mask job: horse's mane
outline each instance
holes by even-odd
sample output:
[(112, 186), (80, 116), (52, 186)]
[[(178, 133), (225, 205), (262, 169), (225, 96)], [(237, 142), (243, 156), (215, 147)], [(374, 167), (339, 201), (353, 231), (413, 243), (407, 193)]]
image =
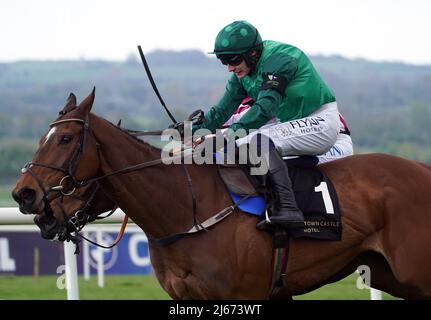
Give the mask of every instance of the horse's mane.
[(94, 116), (95, 116), (100, 119), (103, 120), (108, 124), (114, 128), (121, 131), (121, 132), (129, 137), (133, 138), (136, 141), (143, 147), (147, 149), (147, 151), (154, 153), (160, 154), (161, 150), (161, 149), (154, 146), (140, 138), (139, 137), (136, 133), (140, 131), (123, 128), (98, 115), (94, 113), (90, 113)]
[(419, 164), (424, 167), (431, 171), (431, 165), (429, 164), (418, 161)]
[[(145, 131), (140, 131), (128, 129), (120, 127), (121, 120), (117, 125), (113, 123), (105, 118), (98, 115), (92, 112), (90, 114), (106, 122), (106, 123), (130, 137), (136, 141), (149, 152), (159, 154), (161, 153), (161, 149), (149, 143), (140, 137), (139, 133), (142, 133), (141, 137), (145, 135)], [(75, 104), (74, 106), (66, 104), (64, 108), (58, 112), (58, 116), (55, 121), (61, 120), (65, 116), (78, 109), (78, 108)]]

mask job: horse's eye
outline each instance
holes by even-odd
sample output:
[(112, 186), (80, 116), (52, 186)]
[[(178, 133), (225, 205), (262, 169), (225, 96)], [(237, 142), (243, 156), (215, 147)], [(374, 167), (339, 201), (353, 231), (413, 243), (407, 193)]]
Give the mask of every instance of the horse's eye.
[(68, 144), (72, 139), (73, 138), (72, 135), (64, 135), (61, 139), (59, 143), (60, 144)]

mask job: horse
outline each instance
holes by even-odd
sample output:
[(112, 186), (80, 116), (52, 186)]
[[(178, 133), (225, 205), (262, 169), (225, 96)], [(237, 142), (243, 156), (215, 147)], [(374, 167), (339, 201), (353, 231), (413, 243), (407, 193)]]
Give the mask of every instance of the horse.
[[(256, 229), (257, 218), (234, 208), (233, 213), (216, 225), (186, 236), (168, 245), (161, 245), (156, 241), (149, 241), (149, 252), (155, 275), (163, 289), (174, 299), (290, 299), (346, 277), (363, 264), (371, 269), (371, 286), (395, 296), (407, 299), (431, 299), (431, 256), (429, 231), (431, 227), (431, 166), (422, 163), (386, 154), (362, 154), (348, 157), (320, 165), (321, 170), (330, 178), (337, 192), (342, 216), (342, 239), (338, 241), (315, 240), (304, 238), (290, 239), (289, 259), (281, 287), (272, 291), (271, 281), (274, 244), (270, 234)], [(173, 234), (180, 234), (194, 225), (233, 205), (232, 201), (215, 165), (209, 164), (166, 165), (161, 162), (161, 150), (139, 140), (91, 111), (95, 97), (94, 89), (77, 107), (70, 97), (66, 104), (68, 110), (55, 121), (39, 143), (39, 147), (30, 163), (25, 167), (12, 192), (13, 198), (18, 202), (21, 212), (27, 214), (46, 215), (50, 203), (59, 197), (58, 187), (65, 178), (73, 186), (88, 186), (95, 181), (99, 182), (106, 196), (114, 201), (146, 234), (150, 240), (164, 238)], [(55, 223), (55, 229), (63, 228), (62, 223)]]

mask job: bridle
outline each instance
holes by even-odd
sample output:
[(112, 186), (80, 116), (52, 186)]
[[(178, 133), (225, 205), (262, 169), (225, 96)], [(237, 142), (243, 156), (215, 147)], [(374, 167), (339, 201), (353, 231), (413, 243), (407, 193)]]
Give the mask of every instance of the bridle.
[[(119, 170), (94, 178), (80, 181), (75, 176), (76, 170), (87, 141), (87, 134), (92, 134), (90, 128), (88, 113), (85, 120), (77, 118), (64, 119), (53, 122), (49, 125), (51, 128), (63, 123), (75, 122), (84, 125), (78, 142), (70, 158), (66, 168), (59, 166), (37, 162), (30, 162), (24, 165), (21, 171), (23, 173), (29, 173), (36, 182), (43, 194), (44, 212), (47, 217), (53, 217), (53, 210), (50, 203), (55, 200), (62, 213), (64, 221), (64, 228), (57, 233), (56, 240), (63, 241), (71, 241), (77, 245), (79, 241), (78, 237), (82, 238), (91, 243), (104, 248), (111, 248), (119, 242), (124, 231), (128, 217), (126, 215), (119, 235), (112, 245), (106, 246), (96, 243), (91, 240), (86, 238), (79, 233), (87, 223), (97, 220), (106, 218), (113, 214), (118, 207), (117, 203), (114, 207), (108, 214), (102, 217), (92, 214), (89, 211), (93, 200), (97, 192), (100, 188), (99, 180), (115, 175), (134, 171), (162, 163), (161, 159), (153, 160)], [(61, 172), (64, 174), (58, 185), (46, 187), (43, 182), (34, 171), (32, 167), (39, 167)], [(61, 204), (63, 197), (71, 197), (84, 202), (83, 206), (75, 212), (72, 216), (68, 216)], [(76, 190), (85, 186), (90, 186), (95, 185), (95, 187), (88, 199), (84, 199), (74, 196)], [(70, 179), (72, 183), (72, 189), (66, 191), (64, 183)], [(100, 146), (95, 139), (99, 158)], [(152, 131), (145, 134), (152, 135), (156, 132)], [(188, 175), (188, 180), (191, 184), (191, 179)], [(116, 203), (112, 198), (112, 203)], [(71, 235), (73, 231), (76, 235)], [(195, 201), (194, 203), (194, 212), (195, 210)]]
[[(71, 195), (75, 192), (76, 188), (81, 186), (75, 177), (74, 174), (78, 164), (81, 153), (82, 154), (86, 140), (86, 132), (89, 131), (88, 115), (86, 120), (75, 118), (65, 119), (56, 121), (50, 124), (50, 128), (60, 124), (70, 122), (77, 122), (83, 124), (84, 129), (80, 137), (80, 140), (75, 149), (65, 170), (63, 167), (40, 163), (32, 162), (26, 163), (21, 171), (23, 173), (30, 173), (37, 183), (43, 194), (43, 201), (45, 202), (45, 206), (48, 206), (50, 201), (54, 200), (54, 198), (49, 199), (49, 195), (53, 192), (56, 192), (56, 196), (62, 195), (67, 196)], [(61, 179), (58, 185), (46, 188), (41, 180), (32, 169), (32, 167), (40, 167), (62, 172), (65, 174)], [(64, 191), (64, 187), (63, 184), (69, 179), (71, 179), (73, 183), (73, 189), (70, 191)]]
[[(65, 196), (72, 196), (76, 189), (92, 184), (97, 183), (101, 180), (111, 176), (128, 173), (142, 169), (152, 167), (163, 163), (161, 158), (126, 167), (97, 177), (79, 181), (75, 176), (75, 172), (84, 149), (87, 138), (86, 134), (92, 134), (90, 127), (88, 113), (86, 119), (72, 118), (59, 120), (50, 124), (50, 127), (69, 122), (76, 122), (82, 124), (83, 128), (80, 139), (71, 157), (66, 169), (56, 166), (33, 162), (27, 163), (22, 170), (23, 173), (29, 172), (37, 182), (44, 195), (43, 200), (45, 204), (44, 212), (52, 215), (52, 210), (50, 202), (62, 195)], [(207, 228), (221, 221), (233, 212), (240, 204), (252, 195), (246, 196), (234, 204), (223, 209), (201, 223), (197, 217), (197, 204), (196, 197), (191, 176), (184, 164), (183, 165), (191, 197), (193, 212), (193, 226), (189, 231), (178, 233), (161, 238), (154, 238), (147, 235), (148, 240), (153, 243), (158, 245), (165, 246), (169, 245), (181, 239), (185, 236), (203, 231), (208, 231)], [(66, 228), (59, 236), (59, 240), (70, 240), (77, 244), (77, 238), (78, 236), (92, 243), (105, 248), (112, 248), (119, 240), (118, 236), (113, 245), (106, 247), (95, 243), (79, 234), (85, 224), (94, 220), (96, 216), (89, 214), (85, 214), (89, 209), (92, 200), (97, 190), (95, 190), (85, 204), (82, 209), (78, 210), (72, 217), (67, 216), (62, 207)], [(32, 167), (40, 167), (62, 172), (65, 174), (60, 181), (59, 185), (46, 188), (41, 179), (33, 172)], [(73, 183), (73, 191), (65, 192), (62, 183), (69, 178)], [(100, 146), (95, 138), (99, 161), (100, 159)], [(184, 156), (184, 151), (175, 156), (180, 158)], [(53, 198), (49, 199), (49, 194), (56, 192)], [(122, 231), (124, 231), (125, 225), (128, 221), (123, 221)], [(71, 236), (71, 232), (75, 232), (75, 236)], [(113, 210), (108, 215), (112, 214)]]
[[(49, 217), (53, 217), (53, 211), (50, 203), (55, 200), (62, 213), (64, 221), (64, 228), (57, 232), (56, 239), (60, 241), (71, 241), (76, 244), (79, 242), (78, 236), (99, 246), (103, 246), (93, 242), (79, 234), (79, 233), (86, 224), (95, 220), (106, 218), (113, 214), (118, 207), (117, 205), (106, 215), (102, 217), (90, 213), (92, 202), (96, 194), (100, 189), (99, 183), (95, 181), (90, 183), (85, 183), (76, 179), (75, 172), (84, 149), (87, 140), (86, 135), (89, 131), (88, 114), (85, 120), (77, 118), (64, 119), (56, 121), (50, 124), (50, 127), (69, 122), (77, 122), (83, 124), (83, 129), (78, 143), (70, 158), (66, 169), (60, 166), (56, 166), (42, 163), (30, 162), (23, 166), (22, 173), (29, 173), (37, 183), (43, 193), (44, 211), (45, 215)], [(32, 169), (34, 167), (41, 167), (65, 173), (58, 185), (46, 188), (42, 181)], [(68, 216), (62, 204), (63, 197), (71, 197), (84, 202), (83, 206), (76, 211), (72, 216)], [(74, 194), (77, 189), (85, 185), (96, 185), (88, 198), (84, 199)], [(65, 191), (65, 183), (69, 178), (73, 185), (71, 191)], [(99, 151), (99, 144), (95, 143)], [(114, 204), (116, 202), (111, 199)], [(71, 234), (74, 232), (75, 236)]]

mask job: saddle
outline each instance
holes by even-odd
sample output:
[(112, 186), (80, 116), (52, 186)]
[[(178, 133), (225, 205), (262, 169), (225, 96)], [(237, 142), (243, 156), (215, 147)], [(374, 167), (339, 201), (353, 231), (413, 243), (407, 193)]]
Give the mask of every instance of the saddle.
[[(332, 182), (317, 166), (318, 161), (317, 157), (307, 156), (284, 159), (289, 168), (289, 174), (297, 204), (304, 214), (304, 225), (297, 228), (286, 230), (277, 230), (272, 234), (274, 247), (272, 265), (271, 292), (276, 292), (283, 287), (283, 278), (286, 274), (289, 252), (289, 239), (302, 237), (316, 239), (337, 241), (341, 240), (342, 231), (341, 216), (337, 194)], [(273, 208), (273, 197), (266, 185), (265, 176), (253, 176), (249, 174), (250, 168), (244, 165), (224, 165), (220, 157), (215, 156), (218, 166), (218, 170), (233, 200), (244, 213), (257, 216), (261, 220), (266, 218), (266, 214), (270, 215)]]
[[(287, 159), (285, 161), (289, 168), (289, 175), (292, 182), (292, 186), (298, 206), (304, 214), (305, 219), (304, 225), (295, 229), (289, 229), (288, 236), (293, 238), (306, 237), (318, 239), (332, 240), (336, 241), (341, 239), (342, 228), (340, 218), (341, 217), (338, 200), (335, 188), (328, 177), (316, 166), (318, 161), (317, 157), (309, 156), (301, 156)], [(266, 185), (266, 181), (265, 176), (253, 176), (249, 174), (249, 168), (244, 165), (227, 165), (219, 163), (218, 167), (220, 175), (225, 184), (235, 204), (240, 202), (239, 207), (243, 212), (259, 217), (259, 221), (266, 218), (266, 214), (270, 215), (273, 209), (273, 197)], [(249, 197), (244, 201), (241, 200), (246, 197)]]

